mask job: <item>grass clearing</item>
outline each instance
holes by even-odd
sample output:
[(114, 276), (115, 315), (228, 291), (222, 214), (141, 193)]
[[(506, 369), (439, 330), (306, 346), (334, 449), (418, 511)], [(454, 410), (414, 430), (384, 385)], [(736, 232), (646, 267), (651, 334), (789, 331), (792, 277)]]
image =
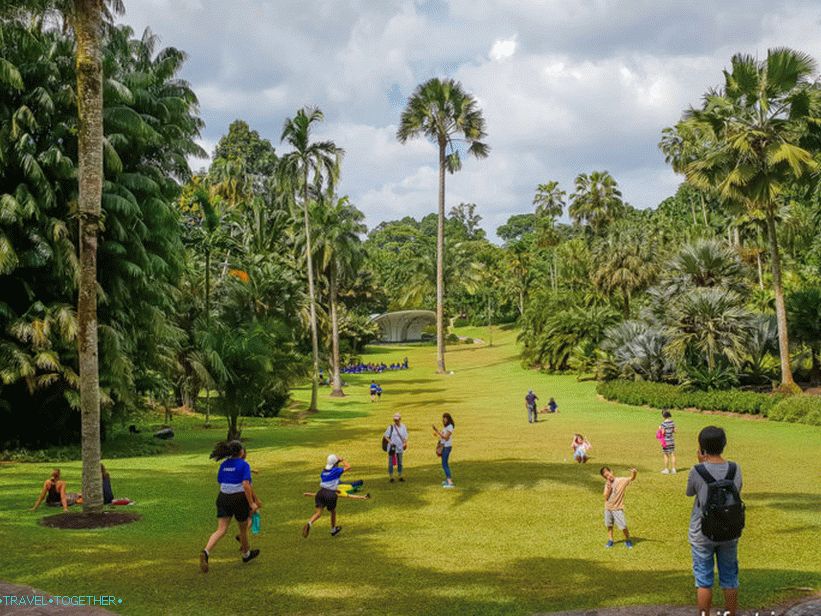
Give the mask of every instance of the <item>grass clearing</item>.
[[(216, 464), (207, 459), (212, 444), (225, 434), (222, 417), (207, 431), (199, 417), (176, 417), (174, 446), (160, 456), (106, 460), (116, 494), (133, 498), (143, 519), (135, 524), (93, 531), (62, 531), (39, 526), (38, 519), (54, 510), (27, 513), (52, 464), (0, 464), (0, 579), (60, 594), (106, 594), (124, 598), (117, 611), (127, 614), (194, 614), (224, 612), (296, 613), (513, 614), (602, 606), (693, 603), (694, 595), (686, 533), (692, 500), (683, 495), (688, 469), (694, 462), (697, 432), (708, 423), (724, 426), (729, 436), (728, 456), (742, 465), (749, 522), (740, 545), (742, 608), (765, 608), (796, 594), (795, 587), (819, 587), (821, 556), (817, 548), (821, 502), (821, 433), (817, 427), (675, 411), (680, 474), (661, 476), (661, 458), (654, 435), (660, 419), (657, 411), (608, 403), (595, 396), (595, 383), (527, 371), (520, 366), (514, 332), (496, 329), (492, 346), (459, 344), (448, 348), (447, 363), (452, 375), (435, 375), (435, 347), (409, 345), (372, 348), (374, 360), (410, 359), (412, 369), (378, 376), (385, 392), (380, 403), (369, 402), (370, 375), (346, 376), (348, 398), (332, 399), (321, 389), (321, 413), (306, 418), (248, 419), (245, 430), (255, 486), (262, 500), (262, 532), (252, 542), (263, 551), (259, 559), (245, 566), (239, 560), (232, 532), (215, 548), (208, 576), (198, 572), (196, 556), (215, 526)], [(325, 456), (331, 451), (347, 457), (373, 497), (370, 502), (339, 501), (340, 536), (329, 537), (329, 517), (325, 513), (307, 541), (299, 533), (314, 504), (301, 492), (315, 489)], [(619, 476), (634, 465), (640, 473), (626, 495), (626, 513), (637, 547), (604, 550), (600, 466), (607, 463)], [(396, 410), (401, 412), (410, 432), (405, 484), (389, 484), (379, 438)], [(448, 410), (457, 422), (451, 464), (457, 489), (444, 491), (430, 427)], [(544, 402), (554, 395), (561, 412), (528, 425), (522, 397), (531, 386)], [(576, 430), (592, 441), (592, 461), (582, 467), (571, 462), (570, 440)], [(79, 488), (80, 463), (60, 464), (71, 491)], [(486, 328), (462, 328), (459, 334), (489, 340)], [(296, 399), (307, 400), (308, 389), (300, 389)]]

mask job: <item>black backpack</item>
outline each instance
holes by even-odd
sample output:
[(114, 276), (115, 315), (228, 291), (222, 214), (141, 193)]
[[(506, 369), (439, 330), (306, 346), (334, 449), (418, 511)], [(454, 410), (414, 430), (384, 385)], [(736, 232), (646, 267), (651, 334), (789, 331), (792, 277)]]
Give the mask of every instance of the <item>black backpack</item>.
[(728, 470), (724, 479), (718, 480), (711, 475), (703, 464), (695, 465), (695, 470), (704, 480), (707, 484), (708, 490), (706, 502), (701, 505), (701, 532), (709, 539), (716, 542), (727, 541), (739, 538), (745, 525), (745, 506), (734, 483), (737, 467), (735, 463), (729, 462)]

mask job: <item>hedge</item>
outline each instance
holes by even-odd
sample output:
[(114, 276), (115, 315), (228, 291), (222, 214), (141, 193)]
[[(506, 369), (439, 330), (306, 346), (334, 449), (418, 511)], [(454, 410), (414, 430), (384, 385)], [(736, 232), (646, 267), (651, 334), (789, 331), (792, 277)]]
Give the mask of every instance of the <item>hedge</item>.
[(768, 415), (775, 406), (786, 398), (785, 394), (769, 393), (758, 393), (733, 389), (708, 391), (690, 390), (680, 386), (654, 382), (616, 380), (600, 382), (597, 387), (597, 392), (605, 398), (631, 405), (647, 405), (658, 408), (671, 408), (676, 409), (693, 408), (704, 410), (722, 411), (739, 413)]
[(771, 409), (768, 416), (771, 419), (779, 421), (802, 423), (813, 425), (821, 425), (821, 397), (803, 394), (792, 396), (782, 400)]

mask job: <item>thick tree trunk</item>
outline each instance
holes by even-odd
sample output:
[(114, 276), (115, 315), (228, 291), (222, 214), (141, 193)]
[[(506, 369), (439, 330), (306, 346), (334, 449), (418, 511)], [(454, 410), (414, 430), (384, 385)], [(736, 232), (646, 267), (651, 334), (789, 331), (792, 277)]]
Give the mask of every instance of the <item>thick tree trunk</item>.
[(796, 389), (790, 363), (787, 319), (783, 289), (781, 279), (781, 269), (774, 216), (774, 212), (767, 208), (767, 225), (770, 247), (770, 256), (776, 307), (776, 316), (778, 328), (779, 346), (781, 369), (781, 386), (786, 389)]
[(306, 242), (306, 262), (309, 291), (309, 305), (313, 364), (311, 401), (308, 411), (313, 412), (319, 410), (317, 405), (319, 373), (319, 357), (315, 294), (311, 236), (308, 206), (308, 174), (306, 165), (304, 181), (303, 202), (303, 207)]
[(438, 208), (437, 243), (436, 299), (437, 353), (437, 373), (446, 373), (445, 360), (444, 311), (444, 264), (445, 252), (444, 235), (445, 213), (445, 140), (440, 138), (439, 143), (439, 185)]
[(102, 66), (101, 61), (102, 11), (101, 0), (75, 0), (73, 17), (76, 42), (76, 63), (78, 118), (78, 173), (79, 197), (80, 273), (78, 303), (79, 334), (78, 339), (82, 448), (82, 478), (83, 510), (87, 512), (100, 512), (103, 508), (101, 461), (97, 307), (96, 288), (97, 282), (96, 261), (103, 178)]
[(345, 395), (342, 386), (340, 371), (339, 334), (338, 322), (337, 299), (337, 283), (336, 276), (332, 264), (329, 278), (330, 294), (330, 302), (332, 325), (332, 390), (330, 395), (333, 397), (344, 397)]

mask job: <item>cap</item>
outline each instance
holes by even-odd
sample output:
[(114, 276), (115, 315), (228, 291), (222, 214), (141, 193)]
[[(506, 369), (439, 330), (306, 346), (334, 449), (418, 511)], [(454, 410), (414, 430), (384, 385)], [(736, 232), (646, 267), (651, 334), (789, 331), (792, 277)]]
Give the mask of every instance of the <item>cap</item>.
[(393, 417), (394, 420), (401, 420), (401, 416), (398, 412), (394, 414)]
[(340, 460), (338, 456), (334, 454), (330, 454), (327, 458), (325, 469), (326, 470), (331, 470), (339, 461)]

